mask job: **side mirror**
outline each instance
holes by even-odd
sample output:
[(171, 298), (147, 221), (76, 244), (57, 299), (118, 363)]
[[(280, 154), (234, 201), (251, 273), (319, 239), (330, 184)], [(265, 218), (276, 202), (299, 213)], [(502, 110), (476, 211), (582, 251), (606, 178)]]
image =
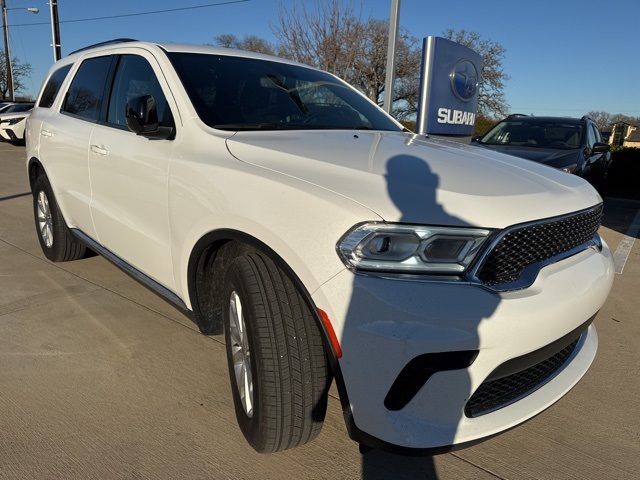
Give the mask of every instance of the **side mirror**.
[(159, 125), (156, 103), (152, 95), (145, 95), (131, 98), (127, 103), (125, 109), (125, 117), (127, 125), (131, 131), (141, 136), (154, 139), (169, 139), (174, 133), (174, 128)]
[(592, 154), (605, 153), (610, 151), (610, 145), (606, 143), (599, 142), (595, 142), (592, 149)]

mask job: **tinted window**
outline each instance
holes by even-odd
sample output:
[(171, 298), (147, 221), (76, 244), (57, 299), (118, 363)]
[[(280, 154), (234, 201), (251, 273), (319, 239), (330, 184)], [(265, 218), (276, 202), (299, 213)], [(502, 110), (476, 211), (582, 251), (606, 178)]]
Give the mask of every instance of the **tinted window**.
[(561, 121), (523, 120), (514, 119), (501, 122), (492, 129), (481, 139), (480, 143), (491, 145), (503, 145), (557, 149), (576, 149), (581, 145), (582, 135), (582, 129), (581, 124)]
[(125, 108), (128, 101), (133, 98), (144, 95), (150, 95), (154, 98), (158, 112), (158, 120), (162, 124), (164, 119), (167, 102), (153, 69), (146, 59), (135, 55), (123, 55), (119, 60), (109, 104), (107, 119), (108, 123), (126, 127)]
[(592, 148), (595, 142), (597, 141), (596, 136), (595, 130), (592, 125), (589, 125), (587, 131), (587, 144), (589, 148)]
[(50, 108), (53, 104), (63, 82), (72, 66), (70, 64), (55, 71), (51, 76), (45, 86), (38, 106), (45, 108)]
[(29, 103), (20, 103), (22, 104), (17, 104), (11, 105), (1, 111), (5, 114), (12, 113), (18, 113), (28, 111), (32, 109), (34, 105), (35, 104)]
[(170, 53), (169, 56), (201, 120), (211, 127), (230, 130), (272, 129), (369, 129), (399, 131), (399, 127), (375, 106), (343, 82), (324, 72), (304, 67), (259, 59), (204, 54)]
[(107, 56), (88, 59), (83, 62), (72, 82), (66, 97), (62, 111), (72, 114), (94, 121), (98, 120), (100, 113), (105, 82), (107, 78), (111, 62), (111, 57)]

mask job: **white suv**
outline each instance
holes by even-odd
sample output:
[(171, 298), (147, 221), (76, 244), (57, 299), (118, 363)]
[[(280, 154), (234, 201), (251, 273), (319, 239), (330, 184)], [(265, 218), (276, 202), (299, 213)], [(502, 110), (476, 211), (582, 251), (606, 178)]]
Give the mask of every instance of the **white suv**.
[(410, 133), (349, 85), (327, 73), (281, 59), (244, 52), (185, 45), (162, 45), (129, 41), (91, 47), (55, 63), (27, 122), (27, 161), (38, 237), (45, 255), (52, 261), (78, 260), (89, 246), (189, 314), (204, 334), (226, 334), (229, 371), (238, 423), (249, 443), (261, 453), (302, 445), (317, 436), (324, 418), (329, 385), (335, 377), (350, 437), (364, 445), (407, 453), (432, 453), (468, 444), (510, 428), (543, 411), (567, 393), (586, 372), (596, 354), (597, 336), (592, 321), (607, 297), (613, 278), (611, 254), (597, 233), (602, 213), (602, 199), (583, 179), (528, 161)]

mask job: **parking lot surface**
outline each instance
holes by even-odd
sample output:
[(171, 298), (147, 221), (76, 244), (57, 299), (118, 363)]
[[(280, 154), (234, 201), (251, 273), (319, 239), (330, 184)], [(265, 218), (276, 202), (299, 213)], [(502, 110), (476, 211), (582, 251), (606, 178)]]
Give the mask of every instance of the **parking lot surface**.
[(23, 148), (0, 142), (0, 478), (14, 479), (57, 478), (128, 479), (158, 478), (189, 479), (545, 479), (640, 479), (640, 283), (640, 243), (637, 239), (640, 202), (607, 198), (601, 235), (616, 254), (617, 274), (611, 295), (595, 321), (600, 341), (597, 358), (584, 379), (562, 400), (526, 424), (473, 447), (433, 457), (409, 458), (373, 451), (363, 455), (347, 435), (337, 395), (333, 390), (323, 431), (315, 441), (304, 447), (272, 455), (258, 455), (247, 445), (236, 424), (227, 373), (224, 338), (202, 336), (192, 322), (99, 256), (68, 263), (51, 264), (42, 254), (36, 237)]

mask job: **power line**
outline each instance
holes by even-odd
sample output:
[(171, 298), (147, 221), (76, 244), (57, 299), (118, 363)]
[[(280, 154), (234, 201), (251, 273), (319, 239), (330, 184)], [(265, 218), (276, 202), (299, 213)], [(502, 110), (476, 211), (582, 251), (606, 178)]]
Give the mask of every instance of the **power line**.
[[(194, 6), (145, 12), (116, 15), (68, 20), (61, 20), (59, 24), (68, 23), (75, 23), (89, 21), (95, 21), (130, 17), (169, 13), (173, 12), (207, 8), (247, 2), (252, 0), (230, 0), (223, 2)], [(35, 23), (15, 24), (11, 24), (11, 27), (26, 26), (50, 25), (50, 22), (37, 22)]]
[[(511, 110), (526, 111), (556, 111), (560, 112), (577, 111), (590, 111), (593, 109), (577, 108), (542, 108), (538, 107), (534, 108), (526, 107), (512, 107)], [(626, 109), (622, 109), (618, 108), (612, 110), (622, 110), (626, 112), (635, 113), (640, 113), (640, 110), (631, 109), (633, 110)]]
[[(27, 52), (25, 48), (23, 39), (22, 35), (18, 32), (18, 35), (22, 49), (22, 53), (25, 59), (26, 66), (27, 65), (29, 65), (28, 57), (27, 56)], [(34, 86), (33, 80), (33, 76), (29, 74), (29, 81), (31, 84), (31, 89), (32, 91), (36, 91), (35, 84)], [(14, 35), (10, 35), (10, 41), (13, 36)], [(15, 78), (13, 80), (15, 83)]]

